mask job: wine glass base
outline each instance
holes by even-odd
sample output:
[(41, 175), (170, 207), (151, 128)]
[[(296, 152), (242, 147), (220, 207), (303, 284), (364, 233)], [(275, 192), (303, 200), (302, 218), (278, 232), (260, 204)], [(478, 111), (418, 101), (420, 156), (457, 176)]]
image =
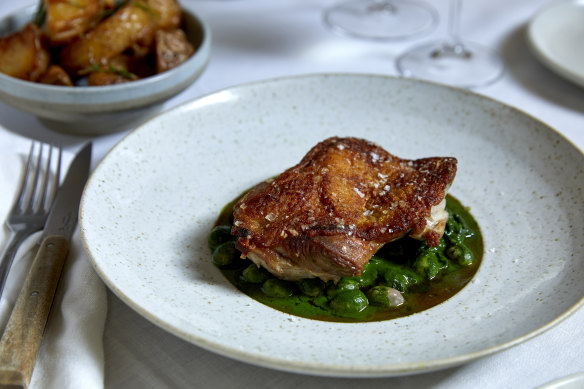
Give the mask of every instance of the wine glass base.
[(436, 10), (427, 4), (413, 0), (406, 1), (400, 0), (349, 0), (326, 9), (323, 16), (324, 24), (333, 31), (340, 34), (363, 39), (378, 40), (398, 40), (422, 35), (429, 32), (435, 28), (438, 22), (438, 14)]
[(417, 47), (405, 53), (397, 59), (397, 67), (402, 76), (432, 81), (459, 87), (470, 88), (488, 85), (498, 79), (503, 74), (504, 66), (499, 55), (494, 51), (486, 47), (470, 42), (465, 42), (455, 45), (448, 42), (436, 42)]

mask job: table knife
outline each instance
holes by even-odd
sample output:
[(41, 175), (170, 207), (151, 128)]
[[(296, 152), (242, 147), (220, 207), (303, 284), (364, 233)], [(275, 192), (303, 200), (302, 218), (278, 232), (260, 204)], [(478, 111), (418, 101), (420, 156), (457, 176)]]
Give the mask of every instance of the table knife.
[(70, 166), (64, 181), (60, 187), (51, 209), (41, 238), (41, 242), (24, 284), (19, 294), (0, 342), (0, 388), (27, 388), (29, 384), (62, 270), (69, 251), (70, 240), (77, 224), (80, 199), (89, 174), (91, 157), (91, 142), (77, 154)]

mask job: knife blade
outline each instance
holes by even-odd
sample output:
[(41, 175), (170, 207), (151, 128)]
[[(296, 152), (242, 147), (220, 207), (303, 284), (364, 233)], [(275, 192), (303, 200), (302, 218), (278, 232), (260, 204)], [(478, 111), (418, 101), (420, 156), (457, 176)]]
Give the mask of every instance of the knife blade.
[(88, 143), (75, 157), (70, 165), (65, 179), (59, 189), (53, 204), (43, 232), (39, 248), (16, 302), (0, 341), (0, 387), (17, 387), (28, 388), (50, 311), (63, 267), (69, 251), (69, 243), (77, 224), (80, 200), (88, 177), (90, 168), (92, 144)]

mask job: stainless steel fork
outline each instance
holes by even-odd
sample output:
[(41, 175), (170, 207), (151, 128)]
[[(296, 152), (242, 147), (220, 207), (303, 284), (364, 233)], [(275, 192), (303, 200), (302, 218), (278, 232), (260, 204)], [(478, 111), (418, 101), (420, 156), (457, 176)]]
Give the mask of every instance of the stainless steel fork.
[[(57, 190), (59, 186), (61, 163), (62, 149), (48, 144), (34, 142), (31, 146), (22, 180), (17, 198), (7, 217), (6, 224), (12, 233), (0, 260), (0, 298), (2, 295), (7, 277), (18, 248), (25, 239), (33, 233), (43, 229)], [(55, 166), (53, 174), (51, 166)]]

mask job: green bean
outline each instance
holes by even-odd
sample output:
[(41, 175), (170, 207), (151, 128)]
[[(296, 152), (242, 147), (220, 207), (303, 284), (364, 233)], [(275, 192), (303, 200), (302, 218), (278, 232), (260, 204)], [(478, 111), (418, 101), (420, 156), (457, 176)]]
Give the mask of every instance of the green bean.
[(208, 238), (208, 246), (211, 252), (212, 252), (220, 245), (224, 243), (236, 239), (231, 233), (231, 227), (226, 225), (219, 225), (213, 228)]

